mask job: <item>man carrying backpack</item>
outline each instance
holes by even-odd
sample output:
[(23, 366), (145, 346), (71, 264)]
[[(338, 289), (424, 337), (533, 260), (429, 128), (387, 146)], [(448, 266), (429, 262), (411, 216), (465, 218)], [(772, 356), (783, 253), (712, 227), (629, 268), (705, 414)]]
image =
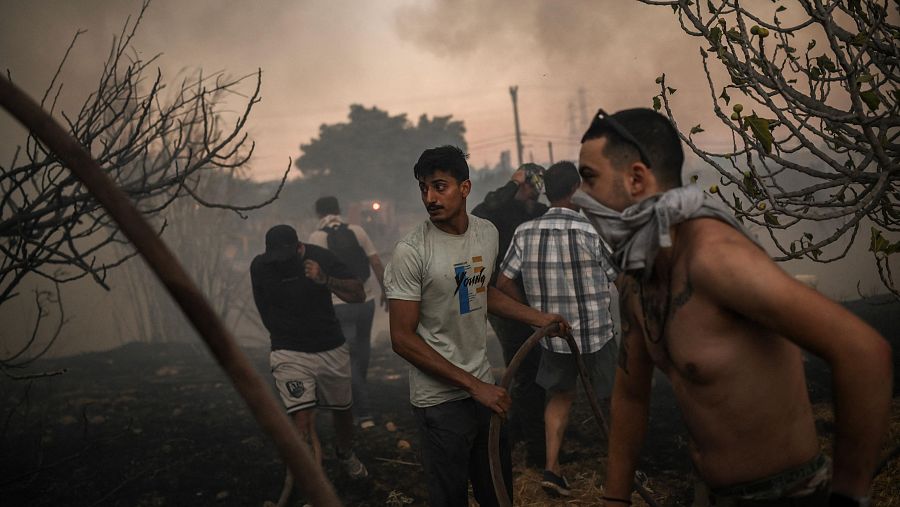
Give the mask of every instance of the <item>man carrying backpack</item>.
[(375, 425), (369, 408), (366, 377), (369, 363), (371, 346), (371, 331), (375, 308), (372, 284), (367, 282), (373, 270), (382, 292), (381, 305), (387, 310), (383, 287), (383, 277), (384, 267), (370, 238), (362, 227), (345, 223), (341, 216), (338, 200), (333, 196), (324, 196), (315, 201), (315, 210), (320, 220), (316, 230), (309, 237), (308, 243), (328, 249), (342, 262), (365, 284), (366, 299), (364, 303), (346, 303), (333, 297), (334, 309), (350, 349), (352, 380), (353, 410), (360, 428), (367, 429)]

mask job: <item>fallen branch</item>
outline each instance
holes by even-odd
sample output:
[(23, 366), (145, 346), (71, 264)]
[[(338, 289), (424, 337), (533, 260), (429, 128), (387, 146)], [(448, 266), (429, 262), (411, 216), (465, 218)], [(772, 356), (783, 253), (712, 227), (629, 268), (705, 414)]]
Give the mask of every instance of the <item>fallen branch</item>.
[(67, 373), (67, 368), (63, 368), (63, 369), (52, 371), (37, 373), (33, 374), (17, 375), (9, 373), (6, 369), (0, 369), (4, 375), (14, 380), (28, 380), (41, 378), (50, 377), (61, 375)]
[(375, 459), (381, 461), (389, 463), (396, 464), (420, 467), (423, 466), (419, 463), (410, 462), (401, 460), (385, 458), (381, 457), (375, 457)]

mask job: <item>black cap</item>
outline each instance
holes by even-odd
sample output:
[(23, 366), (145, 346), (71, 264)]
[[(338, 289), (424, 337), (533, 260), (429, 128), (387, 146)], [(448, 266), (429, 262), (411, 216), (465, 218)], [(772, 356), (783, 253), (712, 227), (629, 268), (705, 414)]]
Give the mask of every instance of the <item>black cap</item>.
[(297, 254), (299, 242), (295, 229), (289, 225), (281, 224), (273, 227), (268, 230), (265, 238), (266, 250), (263, 259), (268, 262), (282, 262), (290, 259)]

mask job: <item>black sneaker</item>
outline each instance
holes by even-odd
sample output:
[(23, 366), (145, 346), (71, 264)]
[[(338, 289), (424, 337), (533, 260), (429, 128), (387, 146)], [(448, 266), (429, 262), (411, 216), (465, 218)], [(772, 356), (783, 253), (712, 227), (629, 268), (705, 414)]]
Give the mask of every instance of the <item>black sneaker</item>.
[(542, 489), (550, 495), (571, 496), (572, 494), (567, 481), (564, 477), (558, 475), (548, 470), (544, 470), (541, 485)]

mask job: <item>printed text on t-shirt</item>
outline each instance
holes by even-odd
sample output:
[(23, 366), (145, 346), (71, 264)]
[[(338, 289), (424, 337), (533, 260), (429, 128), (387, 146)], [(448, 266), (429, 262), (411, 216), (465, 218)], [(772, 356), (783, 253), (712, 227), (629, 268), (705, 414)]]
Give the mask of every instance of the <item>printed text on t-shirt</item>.
[(458, 295), (460, 314), (465, 314), (477, 310), (481, 308), (477, 301), (477, 295), (486, 291), (486, 285), (487, 279), (484, 272), (483, 260), (481, 256), (474, 256), (470, 262), (462, 262), (454, 265), (456, 288), (454, 294)]

